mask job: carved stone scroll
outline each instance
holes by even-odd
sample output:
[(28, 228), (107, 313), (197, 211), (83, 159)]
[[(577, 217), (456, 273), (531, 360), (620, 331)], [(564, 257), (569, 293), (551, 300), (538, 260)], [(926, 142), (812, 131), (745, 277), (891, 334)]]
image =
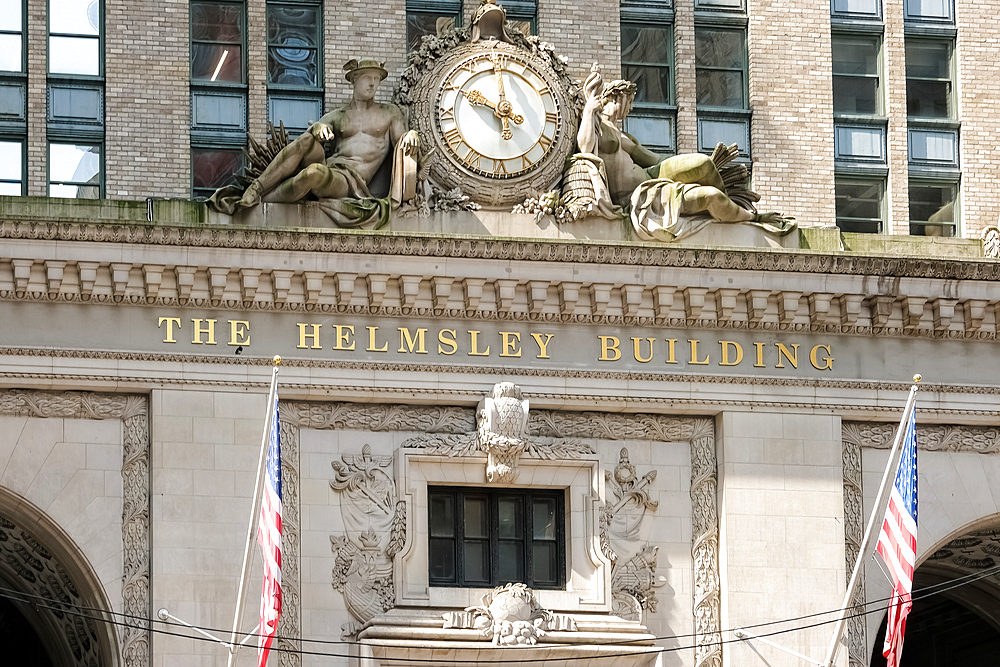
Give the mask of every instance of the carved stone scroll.
[(299, 569), (300, 549), (299, 455), (298, 428), (285, 420), (286, 403), (282, 402), (279, 407), (282, 468), (282, 582), (282, 612), (279, 622), (277, 645), (280, 652), (280, 667), (298, 667), (301, 663), (301, 639), (301, 632), (300, 573)]
[[(860, 549), (863, 533), (863, 500), (861, 466), (861, 442), (857, 437), (856, 423), (842, 422), (843, 453), (844, 518), (846, 569), (847, 582), (849, 583)], [(864, 611), (865, 597), (863, 572), (852, 602), (860, 607), (856, 608), (859, 613), (852, 614), (847, 621), (847, 638), (849, 667), (867, 667), (869, 661), (867, 657), (868, 649)]]
[(696, 638), (695, 667), (721, 667), (722, 661), (721, 640), (721, 608), (719, 566), (719, 539), (717, 463), (714, 424), (711, 420), (693, 420), (694, 429), (690, 435), (692, 475), (690, 491), (693, 505), (693, 517), (694, 533), (692, 551), (695, 578), (694, 609)]
[[(123, 459), (122, 463), (123, 501), (122, 539), (123, 547), (123, 613), (134, 618), (151, 618), (149, 588), (150, 568), (149, 497), (150, 481), (149, 456), (149, 423), (147, 399), (141, 396), (84, 392), (50, 392), (27, 390), (0, 391), (0, 414), (41, 418), (118, 419), (123, 422)], [(123, 667), (145, 667), (150, 664), (150, 627), (146, 624), (141, 627), (125, 627), (120, 630), (119, 643)]]

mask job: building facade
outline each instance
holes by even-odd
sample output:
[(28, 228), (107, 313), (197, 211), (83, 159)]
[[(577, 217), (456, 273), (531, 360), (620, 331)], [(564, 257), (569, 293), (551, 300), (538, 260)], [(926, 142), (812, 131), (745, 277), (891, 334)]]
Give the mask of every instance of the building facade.
[[(573, 99), (594, 62), (639, 84), (625, 130), (662, 154), (710, 152), (718, 141), (732, 144), (763, 204), (797, 218), (802, 228), (780, 238), (747, 225), (717, 225), (676, 244), (637, 241), (627, 221), (594, 216), (566, 224), (513, 206), (543, 191), (505, 187), (463, 188), (450, 207), (395, 211), (380, 231), (324, 225), (316, 203), (265, 205), (228, 217), (194, 200), (228, 180), (249, 137), (264, 139), (269, 121), (297, 131), (352, 96), (340, 66), (353, 57), (376, 56), (390, 73), (376, 99), (400, 103), (413, 130), (441, 120), (421, 106), (431, 61), (464, 48), (476, 7), (459, 3), (182, 2), (32, 1), (3, 4), (0, 146), (4, 152), (0, 225), (0, 631), (26, 664), (134, 667), (224, 663), (227, 649), (175, 620), (227, 639), (233, 615), (273, 356), (278, 355), (283, 487), (282, 619), (271, 665), (586, 661), (595, 665), (798, 665), (801, 659), (735, 630), (739, 628), (822, 661), (914, 372), (925, 377), (918, 395), (920, 514), (916, 604), (907, 635), (907, 660), (933, 666), (971, 660), (1000, 646), (998, 381), (992, 364), (1000, 321), (997, 209), (988, 181), (995, 144), (991, 36), (977, 21), (994, 3), (811, 2), (793, 7), (752, 0), (601, 3), (505, 2), (510, 49), (534, 47), (524, 63), (558, 63), (538, 76)], [(887, 584), (871, 563), (836, 665), (877, 665)], [(249, 633), (257, 621), (255, 564), (240, 628)], [(255, 661), (252, 638), (237, 664)], [(559, 135), (571, 153), (575, 126)]]

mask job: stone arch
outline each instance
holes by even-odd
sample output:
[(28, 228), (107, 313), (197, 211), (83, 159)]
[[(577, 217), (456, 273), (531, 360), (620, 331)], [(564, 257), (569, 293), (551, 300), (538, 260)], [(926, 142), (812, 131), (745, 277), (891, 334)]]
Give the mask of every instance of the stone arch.
[(113, 616), (91, 610), (112, 610), (110, 601), (94, 569), (81, 550), (63, 529), (35, 505), (8, 489), (0, 487), (0, 580), (1, 594), (10, 599), (46, 645), (53, 665), (80, 667), (120, 667), (119, 639)]

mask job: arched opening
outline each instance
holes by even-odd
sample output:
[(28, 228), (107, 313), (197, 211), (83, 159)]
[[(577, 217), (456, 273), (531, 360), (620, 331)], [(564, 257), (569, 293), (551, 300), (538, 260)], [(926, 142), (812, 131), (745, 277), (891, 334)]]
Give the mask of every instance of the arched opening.
[(120, 664), (114, 626), (105, 620), (106, 615), (94, 610), (109, 610), (110, 606), (99, 579), (79, 549), (64, 531), (35, 506), (0, 487), (0, 639), (4, 648), (4, 663), (49, 667), (116, 667)]
[[(931, 555), (917, 568), (914, 578), (914, 604), (907, 621), (900, 667), (964, 667), (995, 664), (1000, 651), (1000, 527), (969, 532), (950, 541)], [(871, 667), (885, 667), (887, 660), (881, 655), (887, 625), (884, 617), (872, 650)]]

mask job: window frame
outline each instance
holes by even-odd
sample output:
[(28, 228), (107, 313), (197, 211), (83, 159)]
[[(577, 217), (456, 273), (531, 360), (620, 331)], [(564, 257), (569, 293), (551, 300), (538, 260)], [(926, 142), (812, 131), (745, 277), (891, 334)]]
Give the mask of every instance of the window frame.
[(833, 68), (833, 62), (831, 59), (831, 77), (848, 77), (857, 79), (876, 80), (876, 109), (874, 113), (834, 111), (834, 118), (848, 120), (852, 122), (886, 118), (885, 111), (885, 99), (884, 36), (882, 30), (876, 31), (867, 31), (861, 32), (834, 30), (831, 36), (831, 56), (833, 49), (833, 42), (839, 38), (851, 40), (876, 40), (877, 61), (875, 74), (838, 74)]
[[(105, 0), (99, 0), (98, 10), (99, 18), (98, 35), (94, 36), (76, 33), (56, 33), (51, 30), (51, 0), (46, 0), (46, 73), (48, 80), (56, 80), (91, 81), (103, 84), (106, 70), (105, 55), (105, 36), (106, 32), (105, 19)], [(98, 43), (98, 75), (55, 72), (51, 71), (51, 37), (63, 37), (89, 39), (96, 39)]]
[[(882, 174), (877, 176), (860, 173), (853, 173), (849, 174), (835, 173), (835, 206), (836, 204), (836, 189), (838, 184), (849, 185), (873, 185), (878, 187), (879, 193), (879, 218), (851, 218), (839, 215), (835, 208), (835, 218), (837, 226), (842, 232), (851, 233), (863, 233), (884, 234), (886, 229), (887, 208), (886, 193), (886, 176)], [(878, 222), (878, 229), (873, 232), (850, 230), (845, 230), (842, 222), (849, 224), (870, 224), (874, 222)]]
[[(294, 91), (298, 92), (305, 91), (322, 94), (325, 85), (324, 78), (325, 74), (323, 64), (324, 45), (323, 14), (323, 0), (266, 0), (265, 20), (268, 25), (265, 30), (266, 34), (266, 72), (268, 93), (272, 90), (285, 92)], [(317, 72), (315, 85), (308, 86), (295, 84), (272, 83), (270, 70), (271, 50), (275, 48), (284, 48), (280, 44), (272, 44), (269, 26), (271, 9), (277, 6), (286, 6), (317, 9), (319, 21), (315, 27), (316, 47), (303, 47), (316, 52)]]
[[(427, 490), (427, 507), (428, 527), (434, 523), (431, 515), (434, 495), (449, 495), (454, 501), (454, 531), (451, 538), (439, 537), (435, 539), (449, 539), (453, 540), (454, 577), (435, 579), (428, 570), (429, 586), (437, 588), (491, 588), (508, 582), (500, 580), (498, 570), (499, 531), (497, 501), (502, 496), (514, 496), (522, 499), (523, 542), (522, 582), (537, 590), (564, 590), (567, 582), (566, 507), (565, 490), (548, 488), (470, 487), (428, 485)], [(488, 545), (490, 577), (489, 581), (470, 581), (465, 578), (464, 567), (464, 543), (467, 539), (464, 534), (464, 499), (473, 497), (487, 498), (489, 534), (486, 538), (471, 538), (485, 540)], [(556, 535), (555, 539), (557, 576), (554, 584), (536, 582), (532, 568), (534, 553), (533, 543), (540, 540), (532, 538), (532, 502), (536, 499), (556, 500)], [(430, 560), (432, 532), (428, 529), (427, 538), (428, 560)]]
[(961, 233), (961, 195), (960, 180), (956, 178), (935, 178), (931, 176), (919, 176), (911, 173), (908, 179), (908, 204), (912, 199), (911, 190), (915, 187), (944, 187), (953, 189), (953, 220), (949, 222), (938, 221), (934, 222), (913, 220), (908, 211), (909, 235), (927, 235), (925, 234), (914, 234), (914, 227), (924, 227), (933, 226), (950, 227), (951, 234), (940, 234), (936, 236), (945, 237), (959, 237)]
[(739, 147), (738, 161), (749, 167), (752, 153), (752, 143), (751, 126), (752, 111), (750, 107), (749, 82), (749, 43), (746, 16), (729, 12), (708, 16), (704, 13), (695, 13), (695, 48), (697, 54), (698, 34), (699, 30), (712, 30), (730, 32), (738, 34), (742, 41), (742, 66), (740, 70), (742, 85), (742, 108), (704, 105), (697, 101), (697, 81), (699, 71), (738, 71), (734, 68), (698, 67), (696, 54), (695, 63), (696, 104), (698, 150), (703, 153), (712, 153), (716, 144), (708, 145), (703, 128), (706, 122), (714, 122), (742, 126), (742, 135), (745, 139), (745, 145), (738, 143)]
[(53, 144), (64, 145), (91, 145), (98, 146), (100, 150), (100, 162), (98, 176), (98, 199), (103, 199), (105, 195), (106, 161), (106, 149), (103, 139), (97, 140), (84, 137), (64, 135), (60, 134), (55, 137), (49, 136), (46, 142), (46, 197), (53, 197), (51, 189), (52, 185), (87, 186), (94, 185), (84, 182), (58, 180), (54, 181), (52, 177), (52, 148)]
[(4, 134), (0, 134), (0, 143), (16, 143), (20, 144), (20, 179), (18, 180), (0, 178), (0, 184), (6, 183), (8, 184), (19, 183), (21, 192), (20, 195), (6, 195), (9, 196), (26, 196), (27, 192), (27, 141), (25, 136), (16, 136)]
[[(213, 150), (240, 151), (241, 157), (236, 170), (228, 177), (228, 181), (235, 184), (236, 180), (236, 175), (242, 172), (246, 165), (246, 157), (244, 148), (240, 145), (220, 143), (204, 143), (192, 141), (190, 157), (190, 189), (193, 200), (204, 200), (219, 188), (204, 188), (195, 186), (195, 151)], [(218, 187), (223, 187), (230, 183), (224, 183)]]
[(863, 12), (836, 11), (835, 6), (836, 0), (830, 0), (830, 5), (831, 19), (837, 22), (878, 22), (880, 25), (883, 20), (883, 5), (882, 0), (873, 0), (875, 6), (875, 12), (871, 13)]
[(947, 0), (948, 8), (948, 16), (944, 17), (925, 17), (918, 14), (914, 14), (910, 12), (910, 7), (913, 0), (904, 0), (903, 4), (904, 16), (904, 22), (940, 26), (955, 26), (955, 4), (954, 0)]
[(653, 151), (666, 155), (675, 155), (677, 151), (677, 114), (678, 108), (676, 94), (676, 66), (674, 13), (671, 2), (653, 6), (648, 3), (624, 0), (621, 5), (619, 29), (622, 33), (626, 25), (653, 27), (668, 30), (668, 39), (667, 58), (665, 63), (634, 61), (626, 61), (623, 53), (621, 59), (622, 75), (625, 79), (625, 66), (667, 68), (667, 102), (634, 102), (629, 116), (622, 125), (625, 132), (629, 132), (629, 118), (651, 118), (659, 121), (666, 120), (670, 127), (669, 144), (643, 141), (643, 145)]
[[(191, 88), (233, 88), (246, 90), (248, 86), (248, 10), (246, 0), (191, 0), (188, 5), (189, 9), (189, 81)], [(195, 40), (194, 35), (194, 12), (192, 7), (196, 4), (215, 4), (239, 7), (242, 11), (241, 58), (240, 57), (241, 82), (195, 80), (193, 74), (195, 44), (228, 44), (232, 42), (219, 42), (207, 40)]]
[(905, 34), (904, 51), (908, 46), (920, 44), (932, 44), (943, 45), (947, 48), (948, 54), (947, 70), (948, 74), (947, 78), (933, 77), (911, 77), (908, 72), (903, 72), (907, 89), (906, 93), (907, 107), (909, 103), (909, 84), (910, 80), (919, 81), (944, 82), (950, 83), (947, 102), (948, 114), (945, 118), (930, 116), (911, 116), (907, 109), (907, 121), (919, 124), (933, 123), (945, 121), (955, 121), (957, 117), (957, 101), (958, 97), (956, 93), (957, 81), (955, 50), (956, 46), (954, 38), (936, 37), (921, 35)]
[[(462, 27), (464, 20), (464, 13), (465, 9), (463, 0), (406, 0), (406, 25), (408, 29), (410, 15), (431, 15), (441, 17), (453, 17), (456, 29)], [(410, 47), (408, 34), (405, 39), (407, 55), (416, 51)], [(419, 42), (416, 47), (419, 48)]]

